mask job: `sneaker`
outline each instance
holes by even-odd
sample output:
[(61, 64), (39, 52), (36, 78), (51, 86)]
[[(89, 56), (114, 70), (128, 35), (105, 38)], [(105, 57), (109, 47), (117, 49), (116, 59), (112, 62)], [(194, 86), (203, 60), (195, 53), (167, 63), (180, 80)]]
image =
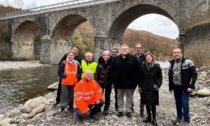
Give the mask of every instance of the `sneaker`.
[(117, 116), (119, 117), (123, 116), (123, 112), (118, 112)]
[(175, 125), (176, 125), (176, 124), (181, 122), (181, 118), (178, 117), (174, 120), (172, 120), (172, 124)]
[(139, 113), (140, 117), (144, 117), (144, 111), (140, 110), (140, 115)]
[(151, 122), (151, 117), (148, 116), (145, 120), (142, 121), (145, 123)]
[(132, 114), (129, 112), (128, 113), (127, 111), (126, 116), (130, 118), (132, 117)]
[(75, 112), (73, 111), (75, 111), (73, 106), (70, 106), (69, 109), (70, 112), (73, 113)]
[(157, 126), (158, 126), (157, 123), (156, 119), (153, 119), (152, 121), (152, 125)]
[(103, 115), (107, 115), (109, 113), (109, 109), (105, 109), (103, 112)]

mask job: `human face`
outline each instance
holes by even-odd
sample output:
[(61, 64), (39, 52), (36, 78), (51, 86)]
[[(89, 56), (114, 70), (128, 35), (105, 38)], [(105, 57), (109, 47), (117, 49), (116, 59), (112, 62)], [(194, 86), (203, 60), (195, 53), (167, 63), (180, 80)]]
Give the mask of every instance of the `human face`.
[(136, 54), (141, 54), (142, 52), (142, 47), (139, 43), (137, 46), (136, 44)]
[(107, 53), (103, 54), (103, 56), (102, 56), (104, 60), (104, 61), (108, 61), (109, 57), (109, 54), (105, 54)]
[(73, 53), (69, 53), (68, 56), (68, 58), (70, 61), (74, 59), (74, 54)]
[(79, 51), (75, 46), (72, 50), (72, 51), (74, 55), (78, 55), (78, 51)]
[(151, 55), (147, 55), (146, 58), (146, 62), (150, 64), (151, 62), (152, 64), (153, 59)]
[(115, 57), (115, 55), (116, 57), (118, 53), (117, 50), (111, 50), (111, 56)]
[(127, 55), (129, 53), (129, 49), (128, 46), (122, 46), (121, 49), (121, 54), (123, 55)]
[(86, 61), (90, 62), (91, 60), (92, 62), (92, 55), (91, 54), (87, 54), (85, 57)]
[(173, 56), (174, 60), (178, 60), (181, 59), (182, 55), (181, 50), (177, 48), (178, 49), (174, 49), (173, 52)]
[(85, 77), (88, 81), (92, 80), (93, 73), (90, 71), (86, 71), (84, 77), (85, 75)]

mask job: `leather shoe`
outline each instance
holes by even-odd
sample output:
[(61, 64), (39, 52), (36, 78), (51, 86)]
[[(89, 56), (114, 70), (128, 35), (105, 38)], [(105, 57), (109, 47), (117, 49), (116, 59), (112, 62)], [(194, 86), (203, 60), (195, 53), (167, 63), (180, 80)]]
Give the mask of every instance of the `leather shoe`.
[(151, 122), (151, 117), (148, 117), (144, 120), (142, 121), (145, 123)]
[(130, 118), (132, 117), (132, 115), (129, 111), (127, 114), (126, 112), (126, 116)]
[(118, 112), (117, 116), (119, 117), (123, 116), (123, 113), (122, 112)]

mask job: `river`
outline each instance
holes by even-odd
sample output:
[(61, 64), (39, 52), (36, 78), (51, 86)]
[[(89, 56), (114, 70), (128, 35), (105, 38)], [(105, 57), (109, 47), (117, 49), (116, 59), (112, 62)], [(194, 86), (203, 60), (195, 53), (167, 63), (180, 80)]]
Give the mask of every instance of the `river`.
[(3, 113), (10, 109), (11, 109), (28, 100), (37, 96), (43, 95), (47, 93), (47, 87), (51, 84), (57, 81), (58, 81), (57, 69), (57, 65), (53, 65), (55, 66), (47, 66), (32, 68), (14, 70), (0, 71), (0, 113)]

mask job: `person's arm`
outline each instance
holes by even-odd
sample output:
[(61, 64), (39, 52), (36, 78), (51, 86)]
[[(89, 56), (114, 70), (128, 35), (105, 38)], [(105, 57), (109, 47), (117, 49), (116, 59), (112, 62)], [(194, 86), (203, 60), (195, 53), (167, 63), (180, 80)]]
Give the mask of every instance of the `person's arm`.
[(64, 72), (65, 64), (63, 62), (59, 65), (58, 74), (61, 78), (66, 78), (66, 76)]
[(65, 54), (61, 59), (59, 62), (59, 66), (64, 60), (66, 60), (68, 54)]
[(162, 84), (162, 79), (163, 79), (162, 75), (162, 71), (160, 65), (158, 64), (157, 68), (158, 70), (157, 75), (158, 73), (157, 77), (158, 81), (157, 79), (157, 84), (158, 88), (160, 88)]
[(190, 78), (191, 79), (190, 83), (189, 88), (194, 89), (195, 89), (195, 85), (197, 78), (197, 73), (194, 63), (191, 61), (188, 66), (189, 66)]

